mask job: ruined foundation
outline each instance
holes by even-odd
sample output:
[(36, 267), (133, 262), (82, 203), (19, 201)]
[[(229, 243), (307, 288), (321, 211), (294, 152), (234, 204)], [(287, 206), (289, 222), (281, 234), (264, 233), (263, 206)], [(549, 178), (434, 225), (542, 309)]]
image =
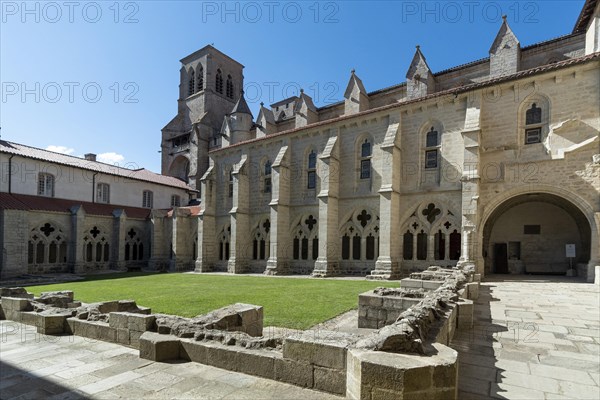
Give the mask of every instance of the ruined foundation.
[(150, 309), (138, 306), (133, 300), (112, 301), (90, 304), (77, 303), (71, 291), (44, 293), (36, 299), (22, 288), (0, 289), (0, 317), (35, 326), (38, 332), (49, 335), (76, 335), (120, 344), (138, 349), (142, 358), (157, 361), (185, 360), (340, 395), (352, 399), (457, 398), (457, 353), (447, 346), (456, 329), (470, 329), (473, 323), (473, 300), (478, 296), (479, 277), (468, 269), (432, 267), (426, 271), (402, 280), (400, 289), (379, 288), (359, 296), (359, 327), (377, 329), (368, 334), (358, 335), (326, 330), (313, 330), (284, 334), (263, 335), (263, 311), (261, 306), (236, 304), (193, 318), (151, 313)]

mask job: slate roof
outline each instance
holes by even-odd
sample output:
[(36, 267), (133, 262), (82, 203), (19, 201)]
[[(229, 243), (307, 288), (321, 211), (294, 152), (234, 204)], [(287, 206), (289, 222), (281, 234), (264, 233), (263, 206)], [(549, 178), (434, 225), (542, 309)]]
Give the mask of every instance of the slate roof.
[(137, 169), (129, 169), (96, 161), (90, 161), (77, 157), (12, 142), (0, 140), (0, 153), (12, 154), (24, 157), (68, 166), (127, 178), (142, 181), (188, 190), (192, 190), (185, 182), (177, 178), (155, 173), (143, 168)]
[(247, 114), (252, 115), (252, 114), (248, 105), (244, 97), (243, 93), (242, 93), (239, 98), (230, 114), (237, 113), (243, 113)]

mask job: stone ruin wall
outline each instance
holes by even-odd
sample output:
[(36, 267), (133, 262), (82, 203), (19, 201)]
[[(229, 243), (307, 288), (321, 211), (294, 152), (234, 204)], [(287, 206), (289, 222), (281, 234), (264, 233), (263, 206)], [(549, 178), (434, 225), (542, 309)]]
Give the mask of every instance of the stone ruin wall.
[(315, 330), (288, 332), (273, 331), (264, 336), (262, 307), (239, 303), (192, 318), (161, 314), (152, 314), (150, 309), (138, 306), (133, 299), (86, 304), (76, 301), (71, 291), (47, 292), (36, 298), (22, 288), (0, 290), (0, 319), (7, 319), (35, 326), (41, 335), (76, 335), (120, 344), (139, 349), (141, 358), (162, 362), (172, 360), (191, 361), (357, 399), (388, 398), (392, 399), (415, 398), (456, 398), (458, 374), (457, 353), (447, 346), (456, 329), (468, 329), (472, 327), (473, 300), (478, 294), (478, 276), (470, 269), (432, 267), (428, 270), (403, 280), (400, 289), (379, 288), (359, 295), (359, 327), (371, 327), (375, 330), (368, 334), (358, 335), (329, 330)]

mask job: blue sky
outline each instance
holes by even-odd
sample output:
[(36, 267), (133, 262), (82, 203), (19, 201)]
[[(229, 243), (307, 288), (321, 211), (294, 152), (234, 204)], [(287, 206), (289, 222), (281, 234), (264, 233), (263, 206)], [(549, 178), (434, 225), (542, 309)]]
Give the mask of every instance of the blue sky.
[(78, 156), (88, 152), (102, 154), (105, 161), (129, 167), (143, 167), (160, 172), (160, 130), (176, 114), (179, 78), (180, 59), (209, 43), (243, 64), (248, 102), (255, 115), (261, 101), (269, 104), (293, 94), (301, 87), (321, 106), (342, 99), (351, 69), (355, 69), (369, 91), (403, 82), (416, 45), (420, 45), (433, 72), (486, 57), (504, 13), (523, 46), (570, 33), (585, 0), (541, 1), (264, 1), (237, 2), (207, 1), (141, 1), (119, 2), (111, 1), (35, 2), (1, 1), (0, 54), (0, 79), (2, 86), (0, 105), (0, 124), (3, 139), (45, 148), (50, 147)]

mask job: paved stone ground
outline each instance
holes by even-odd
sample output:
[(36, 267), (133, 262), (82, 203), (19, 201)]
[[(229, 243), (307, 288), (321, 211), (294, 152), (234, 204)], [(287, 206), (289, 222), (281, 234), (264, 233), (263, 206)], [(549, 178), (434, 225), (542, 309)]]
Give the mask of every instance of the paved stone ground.
[(579, 399), (600, 399), (600, 308), (599, 287), (562, 277), (507, 277), (493, 276), (482, 283), (479, 297), (475, 307), (475, 328), (472, 333), (459, 332), (451, 346), (459, 351), (459, 399)]
[(17, 399), (167, 399), (297, 399), (316, 400), (341, 398), (328, 394), (309, 390), (286, 384), (219, 369), (192, 362), (170, 363), (160, 363), (139, 359), (137, 350), (114, 344), (73, 336), (54, 337), (36, 334), (35, 328), (10, 321), (0, 321), (0, 400)]
[[(459, 332), (452, 344), (459, 352), (459, 399), (600, 399), (600, 287), (561, 277), (531, 277), (493, 276), (481, 285), (480, 295), (475, 308), (475, 326), (473, 332)], [(25, 399), (52, 398), (56, 399), (103, 398), (151, 399), (155, 398), (212, 399), (341, 399), (335, 396), (193, 363), (158, 363), (139, 359), (137, 351), (123, 346), (77, 337), (57, 337), (38, 335), (33, 328), (7, 321), (0, 321), (0, 399), (20, 398)], [(357, 312), (352, 311), (315, 328), (361, 333), (368, 331), (356, 328)]]

